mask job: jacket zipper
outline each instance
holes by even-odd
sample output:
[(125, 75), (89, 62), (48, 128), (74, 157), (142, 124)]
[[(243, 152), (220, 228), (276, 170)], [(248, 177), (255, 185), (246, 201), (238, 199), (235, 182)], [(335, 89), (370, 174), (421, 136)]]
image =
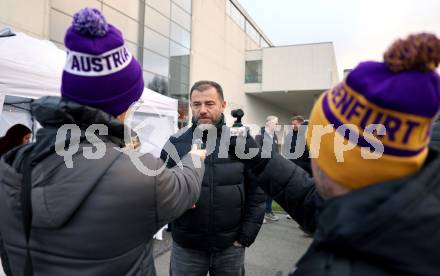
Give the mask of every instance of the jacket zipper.
[(241, 219), (245, 218), (244, 217), (245, 211), (245, 200), (243, 192), (239, 184), (237, 187), (239, 191), (240, 195), (240, 201), (241, 205), (240, 203), (241, 209)]
[[(212, 153), (209, 157), (208, 155), (208, 159), (210, 163), (208, 179), (209, 179), (210, 195), (209, 214), (208, 237), (209, 235), (210, 239), (208, 240), (212, 240), (213, 232), (213, 212), (214, 190), (213, 192), (214, 187), (213, 182), (213, 163)], [(211, 247), (211, 244), (208, 246)]]

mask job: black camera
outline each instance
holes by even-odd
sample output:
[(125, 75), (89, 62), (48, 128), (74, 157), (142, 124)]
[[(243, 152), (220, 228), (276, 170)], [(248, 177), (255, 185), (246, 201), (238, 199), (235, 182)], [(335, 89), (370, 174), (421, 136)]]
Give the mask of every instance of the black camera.
[(231, 113), (232, 117), (236, 118), (236, 120), (233, 125), (233, 127), (241, 127), (243, 126), (241, 120), (244, 115), (244, 113), (242, 109), (234, 109), (236, 110), (232, 110)]
[(245, 137), (247, 133), (247, 128), (244, 126), (243, 125), (241, 120), (244, 115), (244, 113), (242, 109), (236, 109), (231, 111), (231, 116), (235, 118), (237, 118), (236, 119), (230, 131), (231, 136), (241, 136)]

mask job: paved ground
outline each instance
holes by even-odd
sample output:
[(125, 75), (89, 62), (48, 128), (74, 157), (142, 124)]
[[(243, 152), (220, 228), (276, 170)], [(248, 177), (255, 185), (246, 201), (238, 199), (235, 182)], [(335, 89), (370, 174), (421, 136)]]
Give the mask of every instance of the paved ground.
[[(291, 220), (287, 220), (284, 215), (280, 215), (280, 220), (276, 222), (269, 222), (263, 225), (255, 243), (251, 247), (246, 250), (246, 276), (286, 276), (296, 262), (302, 255), (312, 240), (305, 236), (301, 230), (299, 230), (297, 224)], [(171, 238), (169, 233), (164, 230), (164, 240), (160, 241), (155, 241), (154, 253), (157, 272), (158, 276), (164, 276), (169, 275), (169, 266)], [(0, 267), (0, 276), (4, 275)]]
[[(303, 254), (311, 242), (310, 238), (306, 237), (298, 227), (296, 223), (291, 220), (287, 220), (284, 215), (280, 215), (281, 219), (277, 222), (269, 222), (263, 225), (255, 243), (251, 247), (246, 250), (246, 259), (245, 264), (247, 276), (287, 276), (289, 271), (291, 270), (296, 262)], [(161, 253), (160, 256), (156, 255), (155, 262), (158, 276), (164, 276), (169, 275), (169, 259), (170, 257), (169, 246), (171, 239), (168, 232), (164, 236), (164, 241), (155, 241), (155, 254)]]

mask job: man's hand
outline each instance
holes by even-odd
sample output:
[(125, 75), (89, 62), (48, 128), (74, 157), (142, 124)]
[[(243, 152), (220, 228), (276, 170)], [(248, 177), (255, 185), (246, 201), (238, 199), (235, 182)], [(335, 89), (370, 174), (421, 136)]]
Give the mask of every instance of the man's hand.
[(201, 168), (204, 161), (206, 157), (206, 150), (202, 149), (198, 149), (200, 148), (195, 144), (193, 144), (189, 153), (191, 157), (195, 168)]
[(237, 241), (234, 241), (233, 246), (241, 248), (244, 247), (244, 246)]
[(191, 149), (190, 153), (195, 155), (199, 157), (201, 161), (204, 161), (206, 158), (206, 150), (204, 149), (199, 149), (197, 145), (195, 144), (193, 144)]

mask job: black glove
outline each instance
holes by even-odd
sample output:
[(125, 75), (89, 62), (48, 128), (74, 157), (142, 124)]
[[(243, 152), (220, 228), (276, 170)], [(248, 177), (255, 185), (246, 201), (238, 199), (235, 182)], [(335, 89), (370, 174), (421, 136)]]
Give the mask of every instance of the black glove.
[[(263, 158), (261, 153), (261, 149), (253, 137), (247, 132), (246, 137), (239, 136), (239, 137), (235, 136), (231, 137), (229, 150), (230, 156), (234, 159), (241, 161), (246, 167), (246, 168), (251, 170), (256, 176), (263, 171), (270, 159), (271, 158)], [(250, 151), (255, 152), (253, 151), (258, 150), (257, 154), (251, 158), (247, 158), (243, 155), (242, 146), (244, 142), (244, 152), (246, 155)], [(237, 143), (239, 146), (237, 149)]]

